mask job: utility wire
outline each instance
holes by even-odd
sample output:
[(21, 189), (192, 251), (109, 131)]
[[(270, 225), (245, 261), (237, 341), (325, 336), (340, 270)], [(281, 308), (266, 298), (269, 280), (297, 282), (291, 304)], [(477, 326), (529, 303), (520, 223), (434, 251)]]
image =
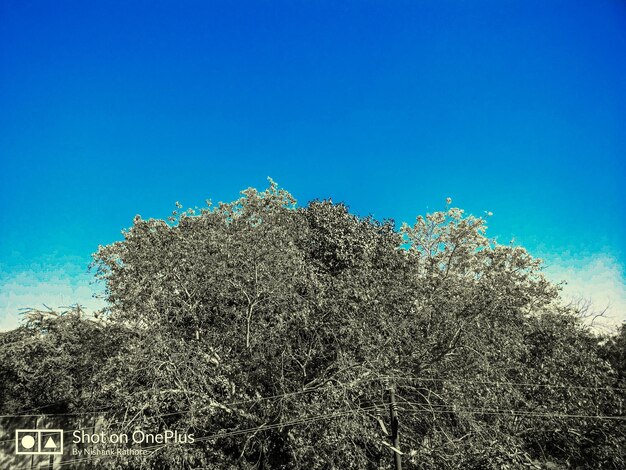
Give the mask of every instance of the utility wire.
[[(403, 412), (412, 413), (460, 413), (487, 414), (526, 417), (563, 418), (584, 419), (615, 420), (626, 420), (625, 416), (594, 415), (555, 413), (543, 413), (518, 410), (463, 408), (455, 408), (445, 405), (430, 405), (438, 409), (414, 409), (402, 407)], [(223, 432), (222, 431), (195, 439), (194, 443), (260, 432), (290, 426), (295, 426), (314, 422), (382, 408), (390, 404), (382, 403), (365, 407), (299, 419), (285, 422)], [(61, 463), (62, 466), (78, 463), (102, 456), (89, 456), (80, 459), (76, 459)], [(144, 451), (157, 450), (161, 448), (175, 444), (162, 444), (138, 448)], [(412, 405), (423, 406), (423, 403), (405, 401), (405, 405)]]
[[(383, 408), (389, 405), (389, 402), (375, 405), (323, 415), (313, 416), (306, 418), (267, 425), (224, 432), (220, 432), (207, 436), (196, 438), (193, 442), (207, 441), (243, 435), (281, 428), (287, 426), (295, 426), (338, 417), (346, 416), (357, 413)], [(480, 414), (489, 414), (526, 417), (539, 417), (560, 418), (583, 419), (616, 420), (626, 420), (626, 417), (622, 416), (565, 414), (526, 412), (510, 410), (460, 409), (441, 409), (433, 410), (425, 409), (419, 410), (413, 409), (409, 409), (402, 407), (403, 412), (412, 413), (435, 413), (466, 412)], [(164, 447), (174, 445), (181, 445), (174, 443), (162, 444), (138, 448), (144, 451), (156, 451)], [(61, 466), (77, 463), (89, 460), (93, 457), (97, 458), (103, 456), (90, 456), (88, 457), (62, 462)], [(405, 404), (414, 405), (424, 405), (421, 403), (408, 402)]]
[(33, 417), (52, 417), (75, 416), (81, 416), (91, 414), (96, 414), (108, 411), (113, 408), (111, 406), (103, 407), (99, 409), (89, 411), (85, 411), (69, 413), (47, 413), (29, 414), (30, 412), (49, 407), (61, 404), (63, 403), (61, 402), (45, 405), (27, 410), (23, 413), (17, 414), (10, 414), (0, 415), (0, 418), (10, 418)]
[[(270, 430), (276, 429), (288, 426), (307, 424), (318, 421), (340, 417), (384, 407), (389, 405), (389, 403), (380, 404), (323, 415), (313, 416), (306, 418), (267, 425), (225, 432), (220, 432), (207, 436), (194, 439), (194, 444), (197, 442), (214, 440)], [(169, 443), (137, 448), (140, 450), (157, 450), (166, 446), (181, 445), (174, 443)], [(89, 460), (93, 457), (104, 457), (102, 456), (92, 456), (63, 462), (59, 466), (67, 465)]]
[[(368, 380), (382, 380), (385, 378), (392, 380), (407, 381), (420, 381), (477, 385), (489, 385), (519, 387), (541, 387), (561, 389), (574, 389), (598, 391), (613, 391), (617, 392), (626, 391), (626, 387), (606, 387), (559, 384), (549, 384), (529, 382), (487, 381), (483, 380), (479, 381), (463, 379), (445, 378), (435, 378), (408, 376), (387, 376), (383, 377), (373, 377)], [(99, 410), (70, 413), (47, 414), (43, 413), (35, 414), (10, 414), (0, 415), (0, 418), (25, 417), (33, 417), (44, 416), (48, 417), (63, 416), (77, 416), (98, 413), (111, 408), (107, 407)], [(318, 387), (304, 390), (254, 399), (240, 400), (242, 401), (222, 404), (225, 406), (230, 406), (255, 401), (259, 401), (285, 397), (305, 393), (326, 387), (326, 384)], [(183, 410), (176, 412), (169, 413), (153, 416), (156, 417), (183, 414), (192, 410)], [(55, 405), (60, 403), (54, 403), (27, 410), (27, 411), (33, 411)]]
[(419, 381), (426, 381), (442, 383), (470, 384), (475, 385), (483, 385), (531, 387), (541, 387), (554, 388), (573, 389), (590, 390), (597, 391), (601, 390), (621, 392), (622, 391), (626, 391), (626, 387), (602, 387), (594, 386), (547, 384), (542, 383), (526, 382), (493, 381), (481, 380), (475, 380), (448, 378), (435, 378), (406, 376), (388, 376), (389, 379), (394, 380)]
[(412, 402), (404, 400), (404, 405), (413, 405), (423, 407), (419, 409), (402, 407), (402, 412), (415, 413), (464, 414), (462, 413), (481, 415), (481, 414), (498, 415), (516, 417), (534, 417), (564, 419), (585, 419), (626, 421), (626, 415), (596, 415), (568, 413), (531, 411), (496, 408), (482, 408), (460, 407), (443, 404), (437, 404), (425, 405), (424, 403)]
[[(293, 392), (273, 395), (264, 397), (242, 400), (226, 403), (220, 403), (219, 405), (226, 407), (248, 403), (260, 403), (267, 400), (280, 399), (301, 394), (314, 392), (328, 387), (328, 383), (320, 386)], [(215, 405), (211, 405), (206, 407), (195, 410), (188, 409), (178, 411), (153, 415), (149, 418), (159, 418), (190, 413), (195, 411), (200, 412), (211, 408), (215, 408)], [(0, 418), (23, 417), (40, 417), (75, 416), (74, 412), (67, 414), (44, 415), (42, 414), (30, 415), (0, 415)], [(65, 431), (64, 434), (69, 434), (70, 432), (81, 431), (95, 428), (97, 425), (93, 425), (71, 430)], [(118, 424), (123, 424), (127, 421), (116, 421), (118, 422), (107, 423), (109, 427)], [(6, 440), (0, 440), (0, 443), (9, 442), (14, 439), (8, 439)], [(85, 413), (100, 413), (97, 411), (91, 411)], [(369, 380), (377, 380), (372, 378)]]
[[(441, 408), (433, 409), (424, 409), (402, 408), (402, 411), (409, 413), (455, 413), (484, 414), (503, 415), (517, 417), (537, 417), (573, 419), (587, 419), (610, 420), (615, 420), (622, 421), (626, 420), (626, 416), (614, 415), (595, 415), (579, 414), (557, 413), (543, 413), (531, 411), (500, 409), (476, 409), (457, 407), (453, 407), (445, 408), (446, 405), (441, 405)], [(409, 405), (422, 405), (424, 404), (408, 402)]]
[[(231, 406), (251, 402), (260, 402), (266, 400), (276, 399), (311, 392), (322, 389), (329, 385), (325, 384), (324, 385), (287, 393), (279, 394), (257, 398), (253, 398), (226, 403), (219, 403), (223, 406)], [(0, 415), (0, 418), (23, 417), (38, 417), (42, 416), (49, 417), (74, 416), (97, 413), (111, 409), (111, 406), (99, 410), (70, 413), (47, 414), (43, 413), (37, 414), (14, 414)], [(154, 415), (150, 417), (159, 417), (183, 414), (193, 411), (194, 410), (189, 409), (173, 412)], [(56, 404), (49, 404), (28, 411), (31, 411), (49, 406), (52, 406)], [(212, 408), (212, 406), (207, 406), (196, 411), (201, 411), (205, 409)]]
[[(382, 380), (384, 378), (402, 381), (420, 381), (446, 383), (466, 384), (473, 385), (488, 385), (518, 387), (537, 387), (563, 389), (592, 390), (595, 391), (626, 391), (626, 387), (597, 387), (578, 385), (545, 384), (533, 382), (509, 382), (480, 380), (482, 381), (447, 378), (437, 378), (406, 376), (387, 376), (383, 377), (372, 377), (368, 381)], [(258, 398), (254, 398), (221, 404), (224, 406), (232, 406), (240, 404), (287, 397), (304, 393), (308, 393), (329, 386), (326, 384), (318, 387), (264, 397)], [(0, 418), (36, 417), (43, 416), (49, 417), (64, 416), (80, 416), (88, 414), (97, 414), (112, 408), (107, 407), (99, 410), (75, 412), (76, 413), (62, 413), (12, 414), (0, 415)], [(171, 416), (188, 413), (193, 410), (188, 409), (174, 412), (160, 414), (151, 416), (155, 418), (165, 416)], [(59, 403), (55, 403), (28, 410), (32, 411), (52, 406)], [(199, 409), (199, 411), (213, 407), (209, 406), (208, 407)]]

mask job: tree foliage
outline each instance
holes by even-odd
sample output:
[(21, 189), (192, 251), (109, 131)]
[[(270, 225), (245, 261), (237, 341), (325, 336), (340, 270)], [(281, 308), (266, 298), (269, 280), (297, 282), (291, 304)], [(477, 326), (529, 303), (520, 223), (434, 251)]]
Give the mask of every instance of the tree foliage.
[[(147, 468), (391, 469), (387, 412), (389, 387), (394, 387), (398, 396), (401, 442), (405, 468), (624, 468), (625, 462), (623, 336), (605, 339), (593, 335), (559, 299), (558, 289), (543, 277), (540, 262), (518, 246), (498, 244), (486, 236), (486, 219), (470, 216), (451, 206), (396, 229), (393, 222), (353, 216), (345, 205), (319, 199), (299, 208), (291, 195), (272, 182), (266, 191), (245, 190), (237, 201), (195, 210), (175, 211), (169, 221), (136, 217), (121, 241), (99, 248), (93, 257), (98, 277), (105, 282), (108, 305), (102, 321), (91, 322), (74, 313), (46, 318), (0, 337), (3, 409), (18, 412), (15, 396), (32, 393), (36, 382), (44, 392), (27, 400), (33, 406), (62, 402), (62, 409), (85, 410), (108, 404), (107, 420), (125, 429), (189, 431), (199, 438), (194, 445), (162, 446), (142, 460)], [(61, 352), (53, 356), (67, 375), (53, 380), (44, 371), (28, 368), (29, 358), (48, 348)], [(125, 457), (99, 465), (134, 469), (138, 461)]]

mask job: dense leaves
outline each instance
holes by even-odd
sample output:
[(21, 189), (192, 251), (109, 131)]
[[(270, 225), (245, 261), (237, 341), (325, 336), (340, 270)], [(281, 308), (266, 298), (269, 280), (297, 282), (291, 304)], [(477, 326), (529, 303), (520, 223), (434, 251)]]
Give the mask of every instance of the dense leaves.
[[(272, 182), (266, 191), (247, 189), (237, 201), (197, 210), (176, 211), (168, 221), (136, 218), (122, 241), (101, 247), (94, 256), (97, 275), (105, 282), (108, 306), (100, 321), (86, 320), (75, 312), (51, 315), (0, 337), (3, 410), (21, 411), (14, 398), (26, 394), (32, 407), (57, 403), (62, 409), (85, 411), (108, 404), (107, 421), (122, 429), (177, 430), (195, 434), (195, 444), (160, 446), (142, 460), (146, 468), (391, 469), (387, 388), (395, 387), (400, 417), (401, 446), (405, 468), (624, 468), (625, 462), (624, 397), (624, 328), (618, 337), (598, 338), (580, 324), (573, 310), (560, 304), (557, 288), (543, 277), (540, 262), (518, 246), (497, 244), (486, 236), (486, 221), (454, 208), (421, 217), (397, 231), (393, 222), (353, 216), (345, 205), (319, 200), (299, 208), (291, 195)], [(50, 356), (66, 373), (55, 379), (43, 369), (33, 369), (28, 359), (55, 350)], [(98, 468), (136, 468), (139, 461), (127, 456), (100, 462)], [(36, 382), (42, 393), (33, 394)]]

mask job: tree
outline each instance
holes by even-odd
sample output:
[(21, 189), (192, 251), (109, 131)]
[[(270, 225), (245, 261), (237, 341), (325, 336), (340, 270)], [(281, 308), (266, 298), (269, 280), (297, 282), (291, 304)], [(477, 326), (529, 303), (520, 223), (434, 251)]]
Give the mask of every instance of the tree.
[[(176, 210), (168, 221), (136, 218), (122, 241), (101, 247), (93, 257), (98, 277), (105, 282), (108, 305), (103, 321), (81, 336), (62, 336), (77, 356), (105, 350), (96, 370), (69, 369), (84, 384), (99, 384), (93, 397), (74, 406), (108, 403), (107, 422), (116, 429), (152, 432), (174, 429), (196, 435), (195, 444), (155, 446), (140, 462), (147, 468), (179, 468), (188, 467), (286, 469), (391, 468), (391, 454), (387, 434), (387, 385), (395, 387), (400, 407), (402, 446), (406, 468), (622, 468), (624, 464), (623, 390), (617, 381), (620, 361), (613, 342), (594, 336), (559, 299), (558, 289), (543, 277), (540, 262), (518, 246), (500, 245), (486, 236), (486, 220), (449, 207), (396, 229), (393, 222), (352, 215), (346, 205), (317, 200), (299, 208), (291, 195), (273, 183), (263, 192), (250, 188), (236, 201), (198, 210)], [(140, 461), (131, 457), (102, 461), (100, 467), (135, 468)], [(2, 371), (15, 371), (15, 353), (6, 354)], [(37, 337), (38, 344), (59, 340), (45, 328)], [(62, 384), (50, 383), (51, 393), (63, 390)]]
[(31, 309), (25, 312), (23, 325), (17, 329), (0, 335), (0, 401), (3, 413), (39, 412), (51, 414), (70, 413), (85, 409), (102, 409), (107, 407), (100, 397), (99, 385), (93, 382), (94, 373), (106, 362), (107, 358), (116, 354), (132, 333), (122, 327), (88, 318), (81, 306), (76, 305), (63, 311)]

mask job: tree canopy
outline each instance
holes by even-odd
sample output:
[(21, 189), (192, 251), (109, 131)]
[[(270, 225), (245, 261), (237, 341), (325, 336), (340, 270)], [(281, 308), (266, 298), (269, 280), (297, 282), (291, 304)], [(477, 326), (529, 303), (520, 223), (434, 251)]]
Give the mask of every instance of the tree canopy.
[[(403, 465), (408, 469), (571, 468), (622, 468), (626, 467), (624, 415), (624, 337), (598, 337), (578, 320), (575, 309), (561, 302), (558, 288), (543, 277), (541, 262), (519, 246), (498, 244), (486, 235), (486, 220), (450, 206), (396, 229), (394, 222), (353, 215), (346, 205), (318, 199), (301, 208), (289, 193), (271, 182), (267, 190), (246, 189), (238, 200), (198, 209), (176, 210), (168, 220), (135, 218), (122, 241), (99, 247), (93, 258), (97, 277), (105, 283), (107, 306), (97, 321), (84, 318), (74, 310), (61, 316), (37, 311), (21, 329), (0, 335), (0, 396), (3, 410), (10, 412), (53, 404), (52, 410), (86, 411), (106, 408), (106, 419), (117, 426), (150, 430), (175, 429), (195, 433), (195, 444), (162, 446), (143, 459), (144, 468), (392, 469), (388, 413), (390, 387), (396, 391)], [(66, 374), (53, 380), (44, 369), (31, 369), (29, 357), (48, 347), (58, 352), (51, 357)], [(135, 468), (138, 462), (127, 456), (100, 462), (98, 468)], [(14, 397), (27, 395), (27, 406), (19, 406)]]

